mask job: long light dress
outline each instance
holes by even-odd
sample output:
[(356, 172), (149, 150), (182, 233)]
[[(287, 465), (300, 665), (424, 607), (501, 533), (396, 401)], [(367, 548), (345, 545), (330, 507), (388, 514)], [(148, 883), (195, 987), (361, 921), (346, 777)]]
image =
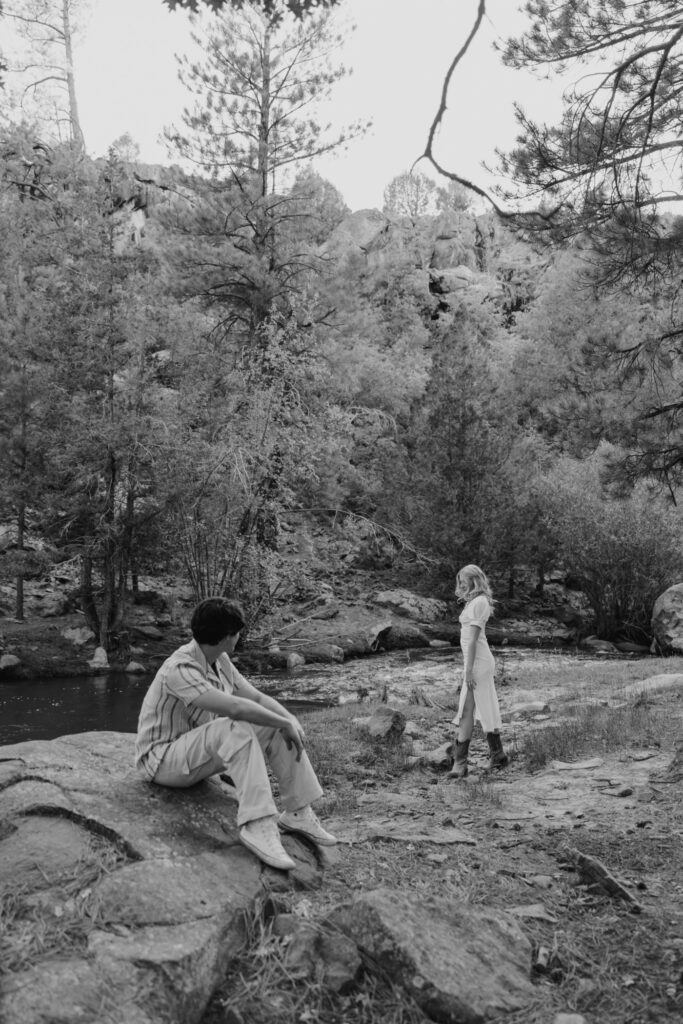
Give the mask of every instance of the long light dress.
[[(501, 730), (501, 716), (494, 681), (495, 662), (487, 641), (485, 633), (486, 623), (491, 614), (491, 606), (485, 595), (478, 595), (467, 603), (459, 617), (461, 628), (460, 642), (463, 655), (463, 667), (467, 664), (468, 651), (473, 640), (474, 627), (479, 626), (480, 630), (477, 640), (473, 668), (475, 711), (475, 720), (480, 722), (485, 733)], [(460, 695), (459, 708), (454, 723), (458, 725), (463, 713), (468, 689), (463, 682)]]

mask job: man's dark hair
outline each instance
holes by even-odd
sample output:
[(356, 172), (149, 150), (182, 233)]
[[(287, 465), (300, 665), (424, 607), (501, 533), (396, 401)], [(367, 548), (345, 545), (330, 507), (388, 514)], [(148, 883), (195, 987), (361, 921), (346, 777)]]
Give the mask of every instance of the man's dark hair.
[(201, 644), (215, 645), (221, 642), (226, 636), (237, 634), (245, 627), (245, 613), (240, 603), (217, 597), (204, 599), (194, 609), (191, 620), (191, 630), (195, 641)]

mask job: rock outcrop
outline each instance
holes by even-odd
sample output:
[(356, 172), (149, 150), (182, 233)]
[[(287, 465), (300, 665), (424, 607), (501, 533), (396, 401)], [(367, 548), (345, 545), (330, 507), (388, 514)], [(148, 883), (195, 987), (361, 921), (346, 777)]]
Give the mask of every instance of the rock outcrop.
[(449, 310), (453, 301), (458, 301), (460, 294), (477, 289), (485, 296), (502, 297), (501, 283), (484, 269), (486, 262), (478, 255), (478, 239), (482, 238), (479, 222), (474, 216), (464, 211), (443, 212), (437, 216), (420, 216), (415, 219), (385, 214), (374, 209), (352, 212), (336, 227), (322, 247), (324, 254), (340, 260), (348, 256), (362, 258), (369, 273), (381, 277), (395, 267), (402, 267), (402, 288), (417, 301), (419, 307), (433, 317)]
[(288, 877), (265, 867), (239, 843), (233, 791), (211, 781), (186, 791), (160, 789), (142, 780), (132, 767), (133, 735), (106, 732), (82, 734), (0, 748), (0, 894), (11, 892), (14, 902), (13, 927), (29, 932), (29, 922), (43, 930), (42, 941), (11, 965), (0, 995), (0, 1019), (5, 1024), (42, 1024), (53, 1019), (56, 1006), (63, 1024), (99, 1021), (108, 1024), (196, 1023), (232, 960), (244, 947), (247, 916), (263, 892), (266, 876), (272, 884), (316, 885), (321, 874), (313, 853), (290, 836), (283, 840), (298, 866)]
[(662, 653), (683, 653), (683, 582), (670, 587), (657, 598), (653, 607), (651, 625), (654, 642)]
[(392, 980), (406, 989), (432, 1020), (445, 1023), (456, 1021), (478, 1022), (520, 1010), (530, 1002), (534, 991), (530, 979), (531, 945), (516, 922), (504, 913), (463, 903), (447, 904), (388, 889), (379, 889), (365, 893), (332, 911), (327, 919), (327, 924), (352, 937), (363, 954), (378, 964)]

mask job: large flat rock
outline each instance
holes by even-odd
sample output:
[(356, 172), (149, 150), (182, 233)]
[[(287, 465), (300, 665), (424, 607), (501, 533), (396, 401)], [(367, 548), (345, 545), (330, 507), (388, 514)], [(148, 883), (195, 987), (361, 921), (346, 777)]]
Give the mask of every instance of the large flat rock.
[[(239, 843), (235, 803), (228, 788), (213, 780), (183, 791), (159, 788), (138, 775), (133, 766), (134, 735), (96, 732), (0, 747), (0, 890), (14, 896), (14, 916), (10, 919), (8, 944), (14, 955), (0, 991), (0, 1020), (5, 1024), (47, 1024), (59, 1019), (60, 1023), (151, 1024), (162, 1019), (169, 1024), (192, 1024), (200, 1019), (208, 1000), (245, 944), (246, 919), (266, 887), (314, 884), (320, 872), (312, 853), (290, 836), (284, 840), (298, 867), (288, 877), (265, 867)], [(40, 943), (25, 941), (31, 927), (44, 930)]]

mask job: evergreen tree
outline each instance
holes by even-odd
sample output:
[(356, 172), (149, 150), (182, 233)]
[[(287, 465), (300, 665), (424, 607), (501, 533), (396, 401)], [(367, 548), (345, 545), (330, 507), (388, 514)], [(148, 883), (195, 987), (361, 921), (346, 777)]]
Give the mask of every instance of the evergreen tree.
[(300, 214), (300, 201), (289, 189), (287, 179), (300, 164), (343, 145), (360, 127), (339, 133), (319, 124), (319, 103), (346, 71), (329, 65), (329, 54), (340, 41), (326, 15), (313, 16), (300, 25), (284, 15), (275, 21), (256, 4), (246, 4), (240, 11), (198, 21), (194, 39), (202, 57), (181, 60), (181, 79), (195, 97), (195, 105), (184, 112), (184, 130), (168, 133), (181, 159), (196, 166), (198, 173), (189, 184), (196, 194), (195, 208), (178, 214), (177, 226), (186, 234), (186, 251), (179, 254), (183, 272), (192, 274), (192, 288), (218, 309), (223, 329), (241, 325), (247, 349), (255, 349), (263, 338), (259, 328), (273, 311), (289, 315), (294, 293), (301, 292), (317, 260), (301, 247), (290, 227)]
[(44, 151), (41, 163), (27, 140), (16, 136), (5, 141), (4, 180), (10, 187), (4, 199), (18, 213), (14, 264), (4, 283), (3, 297), (10, 327), (4, 336), (11, 375), (11, 403), (2, 425), (2, 449), (15, 469), (12, 502), (20, 521), (28, 500), (52, 542), (81, 556), (81, 607), (103, 647), (111, 647), (125, 617), (126, 587), (139, 520), (157, 515), (155, 457), (166, 442), (169, 420), (152, 357), (168, 336), (169, 323), (161, 308), (168, 306), (151, 281), (158, 269), (152, 252), (125, 247), (126, 227), (119, 214), (120, 166), (112, 159), (98, 167), (69, 146)]
[(84, 0), (5, 0), (3, 15), (14, 29), (20, 42), (19, 50), (8, 64), (12, 92), (17, 95), (22, 115), (36, 123), (41, 136), (55, 135), (59, 141), (70, 142), (82, 149), (85, 144), (79, 115), (73, 57), (74, 37), (84, 6)]
[(465, 562), (477, 562), (490, 547), (490, 530), (500, 489), (504, 487), (503, 471), (512, 450), (512, 423), (492, 356), (490, 342), (497, 329), (494, 319), (480, 307), (469, 308), (463, 304), (455, 314), (451, 323), (435, 334), (432, 343), (432, 363), (423, 406), (419, 409), (411, 472), (415, 482), (413, 515), (424, 543), (452, 573)]
[(565, 112), (560, 126), (535, 125), (519, 108), (520, 144), (505, 164), (519, 184), (525, 184), (539, 197), (551, 194), (555, 200), (572, 200), (573, 211), (586, 214), (594, 221), (611, 220), (617, 212), (630, 220), (633, 214), (671, 200), (673, 194), (680, 193), (677, 165), (681, 139), (678, 105), (683, 69), (682, 23), (679, 5), (668, 0), (640, 0), (627, 4), (620, 0), (567, 0), (561, 4), (550, 4), (542, 0), (531, 0), (524, 6), (531, 23), (521, 36), (508, 42), (503, 58), (511, 67), (561, 70), (593, 68), (599, 63), (599, 74), (583, 74), (573, 89), (565, 91)]
[(3, 369), (0, 379), (0, 474), (3, 484), (0, 506), (3, 515), (14, 521), (16, 536), (16, 556), (12, 560), (12, 573), (15, 584), (15, 618), (24, 618), (24, 581), (35, 558), (25, 548), (29, 514), (36, 520), (47, 505), (46, 454), (51, 445), (51, 432), (56, 426), (53, 403), (54, 381), (46, 354), (50, 344), (50, 328), (53, 314), (45, 289), (45, 249), (40, 204), (26, 200), (20, 185), (26, 183), (25, 153), (29, 152), (24, 134), (16, 133), (13, 138), (5, 140), (4, 159), (0, 159), (0, 179), (4, 186), (0, 200), (0, 300), (0, 363)]

